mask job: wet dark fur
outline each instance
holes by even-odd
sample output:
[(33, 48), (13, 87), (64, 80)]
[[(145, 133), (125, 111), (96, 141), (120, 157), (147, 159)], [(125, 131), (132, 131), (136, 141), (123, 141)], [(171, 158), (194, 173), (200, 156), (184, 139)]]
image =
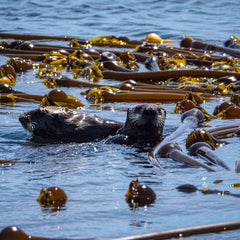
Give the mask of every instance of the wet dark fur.
[(154, 142), (162, 140), (163, 129), (165, 121), (166, 115), (165, 110), (157, 105), (153, 104), (142, 104), (128, 110), (127, 114), (127, 118), (125, 123), (122, 128), (118, 130), (116, 135), (107, 140), (116, 143), (126, 143), (139, 142), (137, 143), (146, 142)]
[(166, 115), (165, 110), (154, 104), (142, 104), (128, 110), (127, 117), (125, 124), (108, 119), (102, 118), (96, 115), (92, 114), (69, 110), (68, 108), (54, 107), (41, 107), (38, 109), (30, 111), (20, 115), (19, 120), (23, 126), (28, 132), (32, 133), (34, 138), (44, 139), (49, 142), (84, 142), (91, 141), (114, 135), (114, 137), (110, 138), (108, 142), (122, 143), (158, 141), (162, 139), (162, 133)]
[(118, 129), (122, 127), (123, 123), (122, 123), (108, 119), (102, 118), (96, 115), (87, 113), (81, 113), (77, 111), (72, 111), (67, 108), (57, 107), (40, 107), (39, 109), (33, 110), (26, 113), (20, 115), (19, 120), (23, 126), (28, 132), (32, 133), (34, 138), (41, 138), (47, 141), (64, 142), (82, 142), (91, 141), (109, 136), (110, 135), (114, 135)]

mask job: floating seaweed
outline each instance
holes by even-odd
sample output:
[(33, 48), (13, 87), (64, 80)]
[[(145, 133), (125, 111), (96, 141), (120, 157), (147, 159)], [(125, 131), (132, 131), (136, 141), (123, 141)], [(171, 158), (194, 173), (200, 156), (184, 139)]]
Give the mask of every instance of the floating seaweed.
[[(189, 37), (183, 38), (179, 47), (176, 47), (177, 41), (163, 39), (155, 33), (150, 34), (141, 40), (131, 40), (123, 36), (102, 36), (86, 39), (46, 36), (8, 34), (0, 33), (0, 37), (4, 39), (18, 39), (11, 42), (5, 41), (1, 42), (0, 54), (9, 58), (5, 65), (0, 66), (0, 102), (14, 105), (15, 102), (34, 101), (43, 106), (51, 105), (72, 108), (80, 108), (84, 106), (82, 102), (78, 97), (66, 94), (61, 88), (88, 88), (79, 97), (90, 104), (97, 104), (121, 102), (139, 102), (172, 103), (176, 104), (175, 114), (183, 114), (189, 111), (197, 111), (202, 117), (201, 122), (206, 121), (210, 122), (215, 118), (230, 119), (240, 118), (240, 85), (239, 50), (240, 40), (233, 35), (224, 43), (224, 47), (197, 41)], [(209, 129), (200, 129), (192, 117), (187, 121), (182, 120), (182, 124), (177, 132), (167, 137), (148, 153), (151, 160), (156, 160), (154, 155), (158, 154), (162, 158), (172, 158), (196, 166), (200, 166), (214, 173), (213, 168), (194, 159), (184, 153), (177, 143), (172, 143), (184, 128), (186, 136), (186, 147), (191, 153), (211, 160), (211, 164), (219, 165), (228, 170), (228, 165), (215, 155), (214, 149), (227, 143), (220, 138), (239, 136), (239, 124)], [(36, 95), (13, 90), (11, 86), (17, 89), (17, 84), (19, 73), (34, 70), (36, 80), (52, 90), (42, 95)], [(156, 196), (152, 190), (150, 196), (139, 197), (139, 193), (148, 187), (134, 180), (130, 184), (125, 200), (132, 206), (148, 205), (155, 201)], [(201, 105), (216, 98), (224, 98), (224, 103), (216, 106), (212, 115)], [(36, 42), (40, 39), (50, 39), (68, 42), (68, 46), (49, 45)], [(233, 194), (228, 191), (205, 189), (201, 193), (208, 194), (227, 195), (239, 197), (239, 194)], [(193, 192), (197, 189), (189, 185), (179, 189), (185, 192)], [(1, 164), (14, 164), (18, 161), (2, 160)], [(236, 161), (236, 173), (240, 172), (239, 161)], [(149, 161), (154, 165), (161, 169), (159, 162)], [(46, 200), (44, 204), (49, 205), (56, 200)], [(231, 187), (238, 188), (240, 183), (233, 183)], [(201, 146), (193, 151), (193, 148), (200, 142)], [(43, 198), (39, 197), (39, 202), (43, 204)], [(48, 189), (41, 193), (48, 193)]]

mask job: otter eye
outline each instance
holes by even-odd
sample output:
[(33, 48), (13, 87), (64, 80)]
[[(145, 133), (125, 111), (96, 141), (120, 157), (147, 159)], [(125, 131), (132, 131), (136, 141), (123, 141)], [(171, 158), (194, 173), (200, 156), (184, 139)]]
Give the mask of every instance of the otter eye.
[(137, 106), (137, 108), (136, 106), (134, 112), (136, 113), (141, 112), (142, 108), (141, 106)]
[(159, 111), (160, 114), (164, 116), (165, 114), (166, 116), (166, 110), (162, 108), (160, 108)]

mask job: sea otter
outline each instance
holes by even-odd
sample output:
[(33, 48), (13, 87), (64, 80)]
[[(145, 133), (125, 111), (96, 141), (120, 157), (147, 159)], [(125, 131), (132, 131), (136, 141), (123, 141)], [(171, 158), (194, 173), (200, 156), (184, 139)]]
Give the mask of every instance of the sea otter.
[(39, 140), (40, 139), (46, 142), (84, 142), (91, 141), (105, 137), (114, 134), (118, 129), (122, 127), (123, 123), (99, 117), (96, 115), (88, 113), (81, 113), (77, 111), (73, 111), (67, 108), (51, 106), (47, 106), (45, 107), (41, 106), (40, 108), (24, 113), (20, 115), (19, 120), (24, 128), (28, 132), (32, 133), (35, 140)]
[(126, 121), (124, 125), (119, 129), (113, 137), (108, 138), (106, 142), (121, 143), (129, 144), (136, 143), (155, 143), (161, 141), (163, 138), (163, 129), (165, 121), (166, 115), (166, 111), (158, 105), (152, 104), (141, 104), (131, 109), (128, 109)]
[(152, 140), (158, 141), (162, 139), (163, 128), (166, 114), (164, 109), (154, 104), (142, 104), (128, 110), (126, 122), (123, 123), (100, 117), (94, 114), (87, 113), (83, 113), (76, 111), (69, 110), (68, 108), (56, 107), (51, 106), (45, 107), (41, 106), (40, 108), (21, 114), (19, 120), (25, 129), (32, 134), (34, 139), (44, 139), (45, 141), (62, 142), (84, 142), (98, 140), (112, 135), (113, 137), (107, 140), (112, 142), (127, 143), (129, 139), (134, 142), (139, 141), (146, 142)]

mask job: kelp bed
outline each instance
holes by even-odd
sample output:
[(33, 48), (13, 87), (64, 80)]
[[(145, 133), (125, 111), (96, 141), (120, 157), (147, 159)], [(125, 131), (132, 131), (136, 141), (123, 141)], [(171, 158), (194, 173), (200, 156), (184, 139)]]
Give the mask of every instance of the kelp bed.
[[(190, 37), (184, 37), (181, 41), (161, 39), (157, 34), (149, 34), (144, 40), (131, 40), (126, 37), (104, 36), (87, 40), (75, 38), (47, 36), (8, 34), (0, 33), (2, 40), (0, 44), (0, 54), (9, 58), (6, 63), (0, 67), (0, 99), (1, 103), (13, 106), (17, 102), (38, 102), (43, 106), (59, 106), (77, 109), (85, 108), (84, 102), (98, 104), (119, 102), (174, 103), (176, 114), (182, 114), (194, 108), (199, 109), (204, 115), (206, 123), (218, 118), (227, 119), (240, 119), (240, 39), (232, 36), (224, 42), (222, 47), (202, 41), (196, 41)], [(220, 138), (240, 136), (239, 123), (227, 126), (191, 132), (185, 144), (188, 150), (194, 143), (205, 142), (213, 150), (221, 144), (225, 144)], [(49, 90), (43, 96), (36, 93), (26, 93), (18, 90), (18, 74), (33, 69), (36, 73), (36, 79), (46, 86)], [(219, 105), (215, 106), (214, 112), (210, 113), (201, 105), (213, 99), (219, 99)], [(81, 97), (68, 95), (61, 89), (63, 87), (84, 89), (81, 93)], [(239, 223), (234, 222), (230, 227), (226, 224), (219, 228), (215, 226), (205, 231), (221, 231), (225, 229), (239, 228)], [(141, 206), (133, 194), (127, 201), (134, 203), (134, 207)], [(220, 191), (204, 189), (203, 194), (224, 194)], [(207, 148), (201, 148), (195, 152), (206, 158)], [(160, 156), (177, 158), (172, 150), (168, 153)], [(210, 163), (219, 165), (229, 170), (225, 163), (213, 161)], [(42, 40), (53, 41), (57, 45), (41, 44)], [(184, 186), (180, 189), (184, 192), (192, 191), (192, 187)], [(153, 147), (149, 153), (149, 160), (152, 156), (157, 162)], [(2, 160), (1, 164), (15, 164), (10, 160)], [(240, 163), (236, 161), (236, 172), (240, 173)], [(101, 84), (105, 80), (113, 81), (112, 85)], [(143, 239), (157, 238), (157, 235), (150, 235)], [(227, 191), (223, 193), (240, 197)], [(169, 238), (177, 235), (165, 235)], [(162, 168), (155, 162), (156, 167)], [(225, 100), (221, 102), (223, 96)], [(217, 160), (216, 156), (212, 160)]]
[[(224, 96), (229, 96), (229, 101), (233, 106), (228, 111), (221, 109), (216, 115), (226, 118), (239, 118), (239, 81), (240, 77), (239, 60), (240, 50), (236, 49), (240, 40), (233, 36), (225, 43), (229, 47), (219, 47), (194, 41), (190, 38), (184, 38), (180, 43), (180, 47), (173, 47), (169, 44), (173, 42), (176, 46), (176, 40), (163, 40), (151, 33), (144, 41), (129, 40), (125, 37), (118, 37), (111, 36), (99, 37), (89, 40), (73, 39), (57, 37), (7, 34), (0, 34), (1, 38), (14, 38), (21, 39), (12, 42), (2, 41), (0, 54), (10, 58), (5, 65), (1, 66), (1, 83), (5, 83), (15, 87), (17, 82), (16, 73), (27, 71), (31, 69), (40, 69), (35, 77), (41, 79), (46, 87), (54, 89), (62, 87), (86, 87), (86, 91), (81, 93), (91, 102), (99, 103), (108, 102), (161, 102), (165, 101), (176, 102), (189, 98), (199, 105), (209, 99)], [(26, 94), (13, 90), (12, 94), (7, 94), (1, 89), (1, 102), (8, 102), (33, 100), (40, 101), (42, 105), (54, 104), (60, 106), (67, 106), (71, 108), (78, 108), (83, 106), (76, 97), (69, 97), (76, 100), (71, 103), (59, 94), (51, 103), (41, 96)], [(70, 40), (69, 46), (34, 44), (23, 40), (35, 40), (38, 39)], [(113, 86), (100, 85), (102, 79), (110, 79), (122, 81), (119, 85)], [(74, 78), (64, 77), (64, 71), (71, 72)], [(81, 81), (82, 77), (86, 81)], [(194, 97), (198, 99), (195, 102)]]

